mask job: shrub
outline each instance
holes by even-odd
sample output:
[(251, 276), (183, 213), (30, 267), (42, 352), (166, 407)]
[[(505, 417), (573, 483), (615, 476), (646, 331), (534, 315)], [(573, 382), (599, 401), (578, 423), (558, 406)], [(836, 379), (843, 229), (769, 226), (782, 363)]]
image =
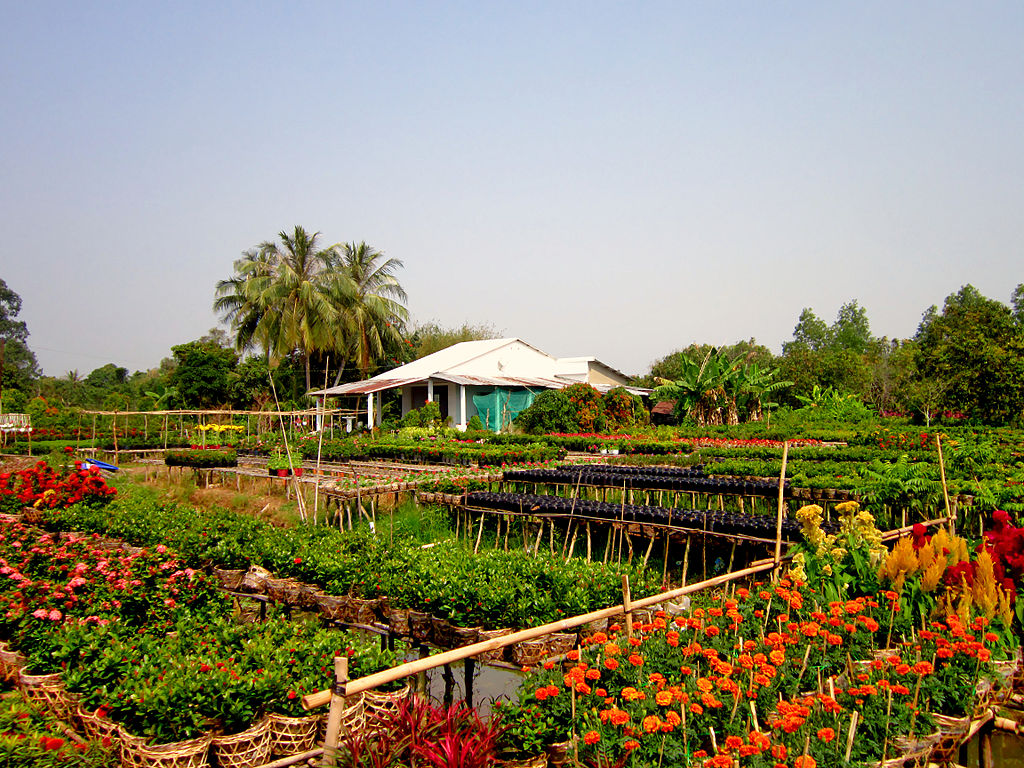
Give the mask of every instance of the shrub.
[(563, 390), (545, 390), (536, 397), (533, 403), (519, 414), (514, 423), (525, 431), (536, 434), (552, 432), (566, 432), (573, 433), (582, 431), (576, 417), (576, 408)]

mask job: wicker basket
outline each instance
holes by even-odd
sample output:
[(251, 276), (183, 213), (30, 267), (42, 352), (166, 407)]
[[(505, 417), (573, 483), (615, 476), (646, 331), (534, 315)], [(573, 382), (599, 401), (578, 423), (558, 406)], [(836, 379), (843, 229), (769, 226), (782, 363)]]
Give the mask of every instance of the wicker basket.
[(571, 742), (563, 742), (559, 743), (546, 745), (547, 764), (552, 768), (569, 765), (572, 759), (571, 751)]
[(291, 578), (267, 578), (266, 583), (268, 596), (274, 601), (290, 605), (297, 605), (299, 601), (300, 583)]
[(542, 661), (546, 656), (548, 646), (548, 642), (546, 638), (538, 638), (538, 639), (522, 641), (513, 645), (511, 653), (513, 661), (517, 664), (526, 667), (531, 667), (536, 665)]
[[(497, 649), (483, 652), (473, 657), (479, 661), (485, 662), (498, 661), (503, 660), (506, 648), (499, 648)], [(514, 631), (510, 628), (492, 630), (479, 630), (479, 641), (483, 641), (506, 636)]]
[(427, 613), (413, 610), (409, 610), (409, 622), (411, 635), (417, 642), (428, 642), (433, 637), (433, 625), (431, 615)]
[(300, 582), (299, 596), (298, 597), (299, 606), (306, 609), (317, 609), (319, 604), (319, 599), (323, 592), (316, 585), (308, 584)]
[(0, 679), (12, 683), (17, 683), (20, 671), (26, 665), (27, 661), (26, 657), (18, 651), (11, 650), (6, 643), (0, 643)]
[(929, 756), (929, 761), (939, 763), (954, 761), (970, 727), (971, 717), (958, 718), (937, 714), (932, 716), (938, 732), (938, 738)]
[(608, 619), (600, 619), (583, 624), (580, 628), (580, 637), (585, 638), (590, 637), (599, 633), (606, 633), (608, 626)]
[(271, 577), (270, 572), (257, 566), (251, 566), (244, 576), (241, 587), (242, 591), (259, 594), (265, 593), (267, 589), (266, 580)]
[(481, 627), (462, 627), (451, 625), (449, 646), (452, 648), (459, 648), (476, 643), (479, 639)]
[(271, 752), (270, 721), (265, 718), (242, 733), (212, 738), (211, 751), (219, 768), (248, 768), (252, 766), (259, 766), (269, 761)]
[(42, 523), (43, 519), (42, 512), (37, 508), (30, 506), (23, 507), (23, 514), (22, 516), (25, 523), (31, 525), (37, 525)]
[(349, 599), (347, 595), (340, 595), (324, 594), (318, 597), (319, 609), (324, 618), (330, 621), (344, 621), (348, 612)]
[(350, 623), (368, 625), (374, 623), (376, 616), (375, 611), (377, 600), (367, 600), (350, 596), (349, 602), (348, 619)]
[(548, 764), (547, 753), (543, 753), (532, 757), (525, 757), (518, 755), (510, 755), (506, 757), (496, 756), (493, 761), (495, 766), (502, 768), (547, 768)]
[[(117, 744), (119, 740), (118, 724), (109, 718), (100, 716), (93, 712), (86, 711), (80, 705), (76, 705), (75, 717), (83, 731), (90, 740), (101, 743)], [(109, 738), (109, 742), (103, 741)]]
[(68, 721), (75, 708), (73, 696), (67, 691), (60, 673), (37, 675), (27, 673), (23, 667), (18, 673), (18, 686), (30, 704), (42, 712), (48, 713), (59, 720)]
[(143, 738), (132, 735), (121, 726), (118, 733), (121, 739), (121, 754), (122, 768), (208, 768), (210, 764), (209, 759), (211, 736), (207, 735), (194, 739), (166, 744), (150, 745)]
[(366, 691), (362, 697), (362, 705), (365, 721), (397, 713), (401, 702), (411, 694), (411, 689), (408, 685), (397, 691), (380, 693), (373, 691)]
[[(363, 733), (366, 728), (366, 718), (362, 694), (353, 701), (354, 702), (342, 711), (339, 727), (341, 733)], [(325, 742), (327, 737), (327, 731), (329, 720), (329, 710), (319, 717), (318, 732), (318, 738), (320, 742)]]
[(0, 514), (0, 523), (8, 523), (10, 524), (22, 522), (24, 518), (22, 514)]
[(247, 571), (240, 569), (225, 569), (213, 568), (213, 575), (219, 582), (224, 589), (231, 591), (237, 591), (241, 588), (243, 580)]
[(411, 632), (410, 625), (410, 610), (390, 607), (389, 611), (388, 620), (391, 632), (401, 637), (405, 637), (410, 636)]
[(452, 644), (452, 634), (453, 628), (451, 624), (448, 620), (435, 616), (431, 616), (431, 629), (433, 641), (436, 645), (447, 648), (450, 648)]
[(270, 750), (272, 755), (280, 757), (287, 757), (311, 750), (316, 746), (319, 724), (322, 719), (320, 715), (313, 715), (301, 717), (293, 717), (271, 713), (267, 718), (269, 729)]
[(559, 633), (553, 633), (546, 637), (547, 646), (546, 651), (546, 656), (560, 656), (569, 653), (577, 645), (577, 638), (575, 634)]

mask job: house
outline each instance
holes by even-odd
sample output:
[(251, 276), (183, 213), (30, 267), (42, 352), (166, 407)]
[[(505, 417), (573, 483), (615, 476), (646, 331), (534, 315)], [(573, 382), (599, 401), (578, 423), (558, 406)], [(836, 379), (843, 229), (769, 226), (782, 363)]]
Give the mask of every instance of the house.
[(402, 416), (430, 402), (438, 403), (442, 417), (449, 418), (458, 429), (465, 429), (472, 416), (477, 415), (487, 428), (496, 431), (508, 426), (518, 413), (530, 405), (537, 394), (546, 389), (560, 389), (575, 383), (588, 383), (603, 392), (622, 386), (637, 394), (646, 394), (648, 390), (629, 387), (629, 376), (592, 357), (555, 358), (516, 337), (462, 342), (366, 380), (309, 392), (322, 403), (327, 396), (366, 396), (367, 424), (381, 423), (380, 408), (375, 406), (375, 394), (392, 389), (402, 389)]

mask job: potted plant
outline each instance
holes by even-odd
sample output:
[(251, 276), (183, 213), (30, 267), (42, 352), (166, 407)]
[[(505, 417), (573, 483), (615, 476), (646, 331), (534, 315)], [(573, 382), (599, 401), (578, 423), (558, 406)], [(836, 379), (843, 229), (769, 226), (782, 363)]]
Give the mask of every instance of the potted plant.
[(279, 448), (273, 451), (269, 456), (267, 465), (268, 469), (268, 473), (272, 476), (286, 477), (290, 473), (292, 468), (289, 460)]

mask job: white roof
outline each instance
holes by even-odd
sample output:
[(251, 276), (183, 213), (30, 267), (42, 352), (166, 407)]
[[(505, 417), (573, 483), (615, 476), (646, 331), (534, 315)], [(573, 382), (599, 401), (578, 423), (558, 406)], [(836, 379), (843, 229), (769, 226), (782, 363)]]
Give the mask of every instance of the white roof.
[(462, 384), (514, 387), (561, 388), (577, 381), (579, 364), (597, 362), (610, 371), (619, 372), (592, 357), (554, 358), (520, 339), (512, 337), (508, 338), (461, 342), (409, 363), (366, 380), (309, 392), (313, 395), (362, 394), (404, 386), (432, 378)]

